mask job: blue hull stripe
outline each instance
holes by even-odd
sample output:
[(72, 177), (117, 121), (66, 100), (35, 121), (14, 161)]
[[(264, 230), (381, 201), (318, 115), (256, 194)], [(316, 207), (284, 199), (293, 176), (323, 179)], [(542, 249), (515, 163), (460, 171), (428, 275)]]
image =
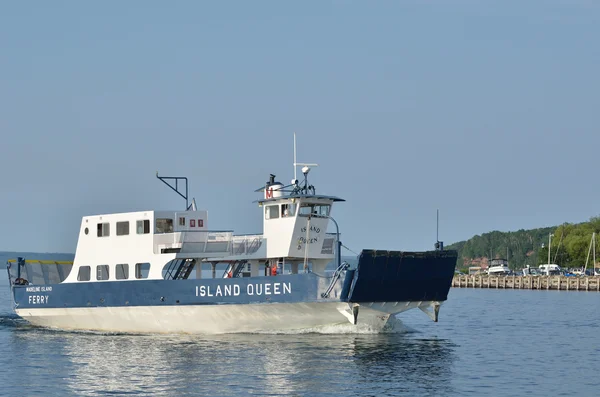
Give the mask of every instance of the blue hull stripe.
[(131, 306), (207, 305), (222, 304), (277, 303), (312, 302), (318, 300), (317, 284), (319, 279), (313, 274), (302, 274), (271, 277), (171, 280), (139, 280), (129, 281), (70, 283), (36, 286), (14, 286), (14, 298), (19, 309), (30, 308), (114, 307)]

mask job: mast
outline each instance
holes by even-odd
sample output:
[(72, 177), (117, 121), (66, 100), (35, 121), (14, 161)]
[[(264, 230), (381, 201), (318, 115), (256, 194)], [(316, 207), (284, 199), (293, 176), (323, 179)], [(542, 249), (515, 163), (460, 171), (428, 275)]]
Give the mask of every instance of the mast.
[(296, 140), (296, 132), (294, 132), (293, 137), (293, 148), (294, 152), (293, 153), (294, 171), (294, 184), (297, 179), (297, 169), (296, 165), (297, 161)]
[(594, 231), (592, 236), (593, 246), (593, 273), (595, 273), (596, 259), (595, 244), (596, 246), (595, 239), (595, 233)]

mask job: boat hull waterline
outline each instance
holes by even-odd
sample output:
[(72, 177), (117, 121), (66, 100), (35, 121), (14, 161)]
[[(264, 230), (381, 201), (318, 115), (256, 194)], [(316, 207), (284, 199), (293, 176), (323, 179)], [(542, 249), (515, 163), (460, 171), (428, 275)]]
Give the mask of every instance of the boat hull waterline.
[[(115, 307), (32, 309), (18, 309), (17, 314), (35, 326), (72, 331), (93, 331), (111, 333), (124, 333), (145, 334), (149, 333), (178, 334), (268, 333), (294, 332), (318, 332), (325, 327), (348, 326), (341, 329), (366, 332), (394, 331), (398, 324), (394, 315), (416, 307), (428, 308), (439, 302), (399, 302), (391, 304), (374, 303), (360, 307), (356, 324), (351, 323), (351, 314), (347, 304), (336, 302), (318, 302), (320, 303), (262, 304), (237, 304), (213, 306), (161, 306)], [(389, 314), (386, 310), (393, 310), (394, 314)]]

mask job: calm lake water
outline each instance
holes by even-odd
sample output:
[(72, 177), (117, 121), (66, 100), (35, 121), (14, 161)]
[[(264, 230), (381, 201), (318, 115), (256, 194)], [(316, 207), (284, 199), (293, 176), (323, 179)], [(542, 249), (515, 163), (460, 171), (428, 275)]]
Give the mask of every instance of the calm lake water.
[(279, 334), (275, 335), (255, 334), (212, 336), (179, 336), (112, 335), (53, 331), (31, 327), (13, 315), (6, 275), (1, 268), (0, 277), (0, 365), (2, 369), (0, 395), (39, 396), (145, 395), (160, 396), (244, 396), (248, 395), (289, 396), (321, 395), (326, 396), (518, 396), (600, 396), (600, 293), (587, 292), (452, 289), (448, 301), (442, 306), (439, 323), (434, 323), (422, 312), (414, 310), (400, 316), (406, 327), (404, 331), (391, 334), (348, 333), (350, 327), (332, 328), (323, 333)]

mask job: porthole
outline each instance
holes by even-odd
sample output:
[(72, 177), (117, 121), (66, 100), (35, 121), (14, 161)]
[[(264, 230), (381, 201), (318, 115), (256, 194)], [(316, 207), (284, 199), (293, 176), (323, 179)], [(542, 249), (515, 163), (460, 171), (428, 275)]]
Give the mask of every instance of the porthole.
[(89, 231), (90, 230), (86, 227), (84, 230), (84, 232), (87, 236), (88, 235)]

